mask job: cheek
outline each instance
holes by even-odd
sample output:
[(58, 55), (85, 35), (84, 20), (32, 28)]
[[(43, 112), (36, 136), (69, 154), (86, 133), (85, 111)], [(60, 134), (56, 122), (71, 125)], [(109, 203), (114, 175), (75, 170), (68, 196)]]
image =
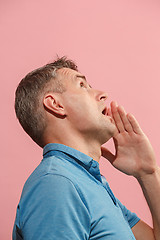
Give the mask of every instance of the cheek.
[(68, 97), (65, 102), (66, 109), (68, 112), (68, 114), (73, 113), (77, 115), (81, 115), (82, 113), (87, 111), (88, 107), (88, 103), (86, 99), (84, 99), (84, 96), (80, 96), (78, 97), (73, 95), (69, 97)]
[(86, 95), (79, 95), (79, 96), (71, 94), (71, 95), (66, 98), (64, 103), (68, 117), (71, 121), (72, 120), (78, 121), (77, 124), (80, 121), (84, 121), (85, 123), (88, 121), (92, 121), (97, 118), (98, 118), (99, 114), (97, 107), (97, 106), (94, 101), (90, 98), (85, 96)]
[(89, 125), (94, 121), (96, 114), (94, 114), (93, 109), (92, 109), (86, 104), (82, 104), (82, 102), (78, 102), (72, 102), (68, 109), (68, 119), (75, 125), (79, 125), (79, 127), (84, 127)]

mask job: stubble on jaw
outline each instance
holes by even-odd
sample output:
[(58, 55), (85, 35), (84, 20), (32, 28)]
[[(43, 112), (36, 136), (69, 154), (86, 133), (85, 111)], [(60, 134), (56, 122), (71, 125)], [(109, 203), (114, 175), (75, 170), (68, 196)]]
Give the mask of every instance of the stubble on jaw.
[(107, 127), (105, 133), (105, 137), (104, 135), (105, 139), (105, 142), (104, 143), (108, 142), (110, 139), (114, 137), (117, 132), (117, 129), (114, 123), (115, 122), (110, 123), (110, 126)]

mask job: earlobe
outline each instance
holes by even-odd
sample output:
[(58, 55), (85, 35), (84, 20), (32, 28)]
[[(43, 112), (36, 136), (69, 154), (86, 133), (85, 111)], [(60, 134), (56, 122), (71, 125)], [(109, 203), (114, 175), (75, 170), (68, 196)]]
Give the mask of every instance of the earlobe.
[(60, 102), (57, 96), (54, 95), (50, 93), (49, 93), (46, 95), (45, 96), (43, 100), (43, 103), (46, 110), (51, 113), (54, 114), (54, 113), (59, 115), (64, 116), (65, 114), (63, 106)]

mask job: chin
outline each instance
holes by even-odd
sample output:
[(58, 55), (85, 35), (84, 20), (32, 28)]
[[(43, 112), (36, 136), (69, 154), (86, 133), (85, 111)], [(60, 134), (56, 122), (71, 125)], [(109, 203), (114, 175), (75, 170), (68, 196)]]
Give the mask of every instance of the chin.
[(103, 135), (103, 143), (102, 144), (106, 143), (108, 141), (114, 136), (116, 132), (116, 128), (114, 124), (110, 129), (107, 129), (106, 133), (105, 131), (105, 135)]
[(115, 125), (116, 124), (112, 124), (111, 128), (109, 130), (111, 137), (113, 137), (117, 131), (117, 129)]

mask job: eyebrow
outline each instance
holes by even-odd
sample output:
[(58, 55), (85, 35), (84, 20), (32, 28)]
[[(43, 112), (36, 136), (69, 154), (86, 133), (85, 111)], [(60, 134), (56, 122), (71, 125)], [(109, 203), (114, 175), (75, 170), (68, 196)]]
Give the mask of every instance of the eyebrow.
[[(78, 75), (77, 73), (76, 78), (81, 78), (85, 80), (87, 83), (86, 77), (83, 75)], [(92, 87), (88, 84), (91, 89)]]

